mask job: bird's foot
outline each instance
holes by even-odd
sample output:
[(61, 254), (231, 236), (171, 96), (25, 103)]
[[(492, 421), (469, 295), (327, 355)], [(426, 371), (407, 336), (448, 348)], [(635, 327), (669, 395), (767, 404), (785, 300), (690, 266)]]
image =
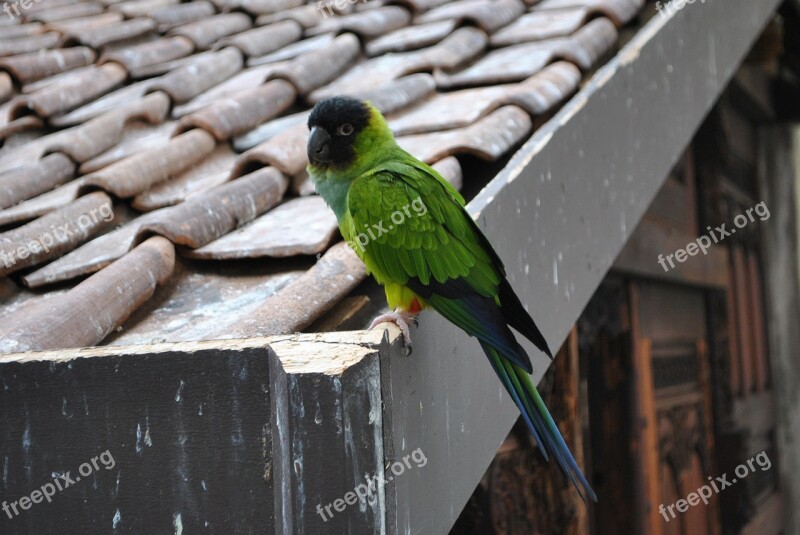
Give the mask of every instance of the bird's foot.
[(418, 323), (416, 315), (399, 308), (393, 312), (380, 315), (374, 319), (369, 328), (370, 330), (376, 327), (382, 323), (394, 323), (401, 331), (403, 335), (406, 356), (410, 356), (412, 352), (412, 345), (410, 333), (409, 323), (413, 323), (416, 327)]

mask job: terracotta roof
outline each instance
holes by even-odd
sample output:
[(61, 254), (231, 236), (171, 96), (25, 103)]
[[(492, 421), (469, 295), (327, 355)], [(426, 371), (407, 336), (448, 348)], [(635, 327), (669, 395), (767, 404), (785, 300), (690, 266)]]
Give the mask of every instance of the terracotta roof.
[(457, 186), (476, 178), (460, 164), (475, 162), (466, 156), (501, 162), (578, 89), (581, 81), (615, 50), (619, 28), (628, 23), (641, 7), (641, 0), (398, 0), (327, 1), (306, 4), (301, 0), (152, 0), (118, 1), (41, 0), (0, 19), (0, 325), (0, 351), (273, 335), (307, 329), (313, 325), (334, 328), (370, 303), (364, 296), (347, 297), (365, 278), (364, 267), (339, 239), (335, 218), (314, 191), (305, 173), (306, 114), (315, 101), (342, 92), (371, 99), (388, 117), (401, 145), (437, 168)]

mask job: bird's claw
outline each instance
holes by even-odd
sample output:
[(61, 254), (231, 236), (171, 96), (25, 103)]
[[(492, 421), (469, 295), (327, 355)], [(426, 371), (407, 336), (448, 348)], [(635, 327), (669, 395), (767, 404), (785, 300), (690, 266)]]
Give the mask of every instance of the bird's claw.
[(394, 323), (402, 332), (404, 343), (404, 352), (405, 356), (410, 356), (412, 352), (412, 346), (409, 323), (412, 323), (418, 327), (418, 320), (416, 316), (400, 309), (398, 309), (393, 312), (380, 315), (374, 319), (369, 328), (370, 330), (376, 327), (382, 323)]

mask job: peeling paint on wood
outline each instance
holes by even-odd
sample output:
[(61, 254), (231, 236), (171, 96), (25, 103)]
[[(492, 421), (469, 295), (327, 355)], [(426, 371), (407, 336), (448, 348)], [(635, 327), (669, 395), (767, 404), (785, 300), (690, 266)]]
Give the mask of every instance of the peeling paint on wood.
[[(233, 341), (69, 350), (0, 356), (0, 443), (3, 447), (0, 499), (14, 501), (50, 479), (53, 472), (77, 472), (77, 466), (108, 449), (116, 464), (109, 471), (102, 467), (88, 478), (57, 494), (43, 515), (33, 509), (14, 519), (0, 518), (2, 533), (52, 533), (72, 524), (96, 532), (108, 532), (110, 528), (128, 532), (181, 533), (215, 532), (230, 533), (344, 533), (357, 528), (358, 533), (386, 533), (386, 504), (383, 489), (377, 489), (374, 501), (354, 504), (325, 522), (316, 511), (363, 483), (363, 477), (384, 471), (382, 402), (378, 353), (400, 340), (400, 330), (390, 326), (389, 331), (290, 336)], [(306, 357), (323, 354), (319, 361)]]

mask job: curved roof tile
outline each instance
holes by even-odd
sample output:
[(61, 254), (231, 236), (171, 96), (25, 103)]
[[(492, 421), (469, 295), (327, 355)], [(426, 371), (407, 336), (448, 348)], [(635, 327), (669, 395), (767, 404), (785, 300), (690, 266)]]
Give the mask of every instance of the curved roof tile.
[[(388, 116), (402, 146), (432, 164), (459, 188), (464, 177), (457, 156), (470, 155), (493, 161), (506, 157), (576, 89), (583, 75), (613, 48), (618, 28), (637, 14), (642, 0), (407, 0), (305, 3), (301, 0), (129, 0), (119, 2), (55, 0), (34, 5), (15, 21), (0, 20), (0, 218), (0, 252), (19, 256), (56, 223), (72, 228), (88, 222), (83, 232), (14, 261), (4, 287), (37, 287), (36, 295), (0, 314), (0, 351), (40, 349), (102, 343), (133, 314), (137, 325), (112, 338), (116, 342), (236, 337), (289, 332), (334, 323), (319, 320), (334, 309), (365, 277), (364, 266), (338, 238), (334, 217), (317, 196), (305, 172), (306, 119), (310, 103), (342, 92), (370, 100)], [(85, 219), (100, 210), (111, 215), (110, 221)], [(225, 312), (224, 322), (211, 312), (196, 312), (197, 306)]]

